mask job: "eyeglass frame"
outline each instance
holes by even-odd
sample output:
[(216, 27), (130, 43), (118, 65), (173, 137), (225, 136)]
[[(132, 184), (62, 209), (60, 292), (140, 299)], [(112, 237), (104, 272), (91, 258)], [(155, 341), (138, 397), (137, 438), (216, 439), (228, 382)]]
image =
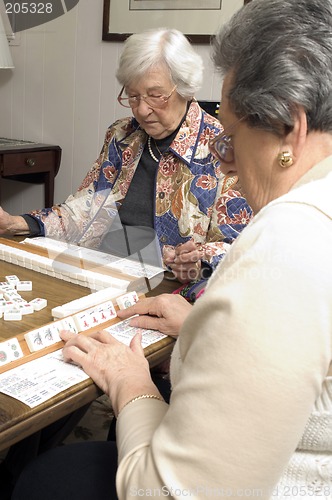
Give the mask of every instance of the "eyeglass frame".
[[(234, 160), (234, 150), (233, 146), (231, 142), (233, 137), (229, 133), (235, 126), (242, 121), (248, 117), (244, 116), (231, 124), (228, 128), (228, 133), (225, 135), (225, 130), (213, 138), (209, 143), (209, 149), (212, 154), (220, 161), (224, 163), (232, 163)], [(216, 148), (216, 144), (221, 142), (224, 152), (222, 155)], [(226, 159), (226, 155), (230, 152), (232, 152), (232, 158), (229, 160)]]
[[(128, 108), (135, 108), (139, 106), (141, 100), (143, 100), (149, 107), (154, 108), (160, 109), (165, 105), (166, 105), (168, 101), (177, 87), (177, 85), (175, 85), (169, 95), (165, 96), (166, 95), (162, 95), (158, 97), (162, 102), (161, 106), (157, 106), (157, 107), (150, 104), (147, 100), (150, 97), (154, 97), (152, 96), (144, 95), (144, 94), (136, 96), (126, 98), (122, 97), (122, 94), (125, 89), (125, 86), (123, 86), (117, 98), (117, 100), (121, 106)], [(136, 99), (137, 101), (137, 105), (133, 106), (129, 104), (129, 99)], [(128, 106), (126, 106), (122, 101), (124, 100), (128, 100)]]

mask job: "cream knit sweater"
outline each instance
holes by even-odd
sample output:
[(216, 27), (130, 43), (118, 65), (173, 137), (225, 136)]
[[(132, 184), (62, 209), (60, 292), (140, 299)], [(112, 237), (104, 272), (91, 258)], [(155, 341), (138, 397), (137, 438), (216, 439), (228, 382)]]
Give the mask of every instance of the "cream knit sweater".
[(293, 455), (285, 470), (281, 479), (275, 488), (273, 498), (302, 498), (311, 499), (315, 498), (332, 499), (332, 377), (328, 377), (323, 384), (322, 393), (316, 402), (296, 451)]
[(206, 292), (197, 302), (184, 323), (172, 356), (171, 373), (173, 388), (170, 406), (157, 400), (139, 400), (123, 409), (117, 422), (117, 438), (119, 453), (117, 485), (120, 500), (138, 497), (206, 498), (315, 499), (332, 499), (332, 377), (327, 377), (332, 358), (332, 156), (310, 171), (291, 192), (266, 206), (241, 234), (211, 278)]

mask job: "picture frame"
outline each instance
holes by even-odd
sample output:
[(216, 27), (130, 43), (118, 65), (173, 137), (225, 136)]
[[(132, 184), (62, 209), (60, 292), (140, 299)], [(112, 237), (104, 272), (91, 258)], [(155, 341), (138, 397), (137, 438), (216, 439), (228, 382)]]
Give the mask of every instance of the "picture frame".
[(202, 43), (209, 44), (212, 36), (218, 29), (222, 23), (226, 21), (240, 8), (251, 0), (203, 0), (159, 0), (104, 0), (103, 13), (103, 22), (102, 41), (123, 41), (133, 33), (160, 27), (176, 28), (185, 34), (192, 43)]

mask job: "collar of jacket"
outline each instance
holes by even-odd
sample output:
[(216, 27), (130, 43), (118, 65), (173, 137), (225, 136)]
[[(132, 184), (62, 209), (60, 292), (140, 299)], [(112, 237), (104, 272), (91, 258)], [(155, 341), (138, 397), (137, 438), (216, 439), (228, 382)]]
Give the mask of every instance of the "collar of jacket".
[[(192, 159), (195, 155), (198, 136), (202, 129), (203, 112), (196, 100), (193, 100), (189, 107), (185, 118), (180, 128), (178, 133), (171, 144), (169, 149), (183, 161), (189, 165), (191, 164)], [(132, 144), (137, 141), (142, 144), (142, 151), (147, 139), (147, 134), (141, 129), (139, 124), (135, 118), (133, 118), (126, 128), (126, 136), (121, 140), (127, 148), (129, 143)]]

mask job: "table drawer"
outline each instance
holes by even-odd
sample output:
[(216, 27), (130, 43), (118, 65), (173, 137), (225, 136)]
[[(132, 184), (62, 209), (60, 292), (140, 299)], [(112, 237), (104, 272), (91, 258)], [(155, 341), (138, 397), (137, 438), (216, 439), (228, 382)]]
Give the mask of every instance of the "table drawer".
[(50, 150), (48, 151), (27, 151), (25, 152), (5, 154), (3, 158), (3, 162), (2, 175), (5, 176), (52, 171), (54, 168), (54, 151)]

